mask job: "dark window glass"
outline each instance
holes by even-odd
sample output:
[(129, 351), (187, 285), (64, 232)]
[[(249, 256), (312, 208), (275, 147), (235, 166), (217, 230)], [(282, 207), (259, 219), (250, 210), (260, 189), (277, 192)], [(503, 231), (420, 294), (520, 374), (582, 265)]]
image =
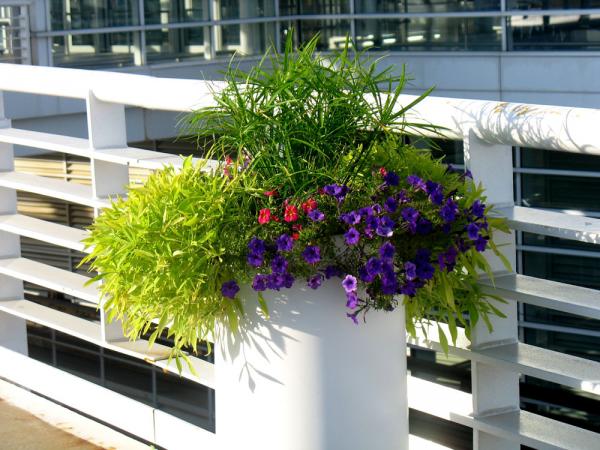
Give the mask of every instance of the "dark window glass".
[(441, 51), (458, 50), (478, 50), (483, 51), (500, 50), (501, 46), (500, 36), (501, 32), (500, 18), (439, 18), (422, 18), (375, 20), (356, 20), (357, 37), (356, 38), (359, 48), (370, 48), (392, 50), (413, 50), (418, 51), (437, 50)]
[(545, 175), (521, 174), (522, 186), (522, 201), (525, 206), (574, 210), (595, 211), (600, 211), (600, 204), (598, 200), (600, 197), (600, 179), (596, 178), (563, 176)]
[(100, 362), (100, 357), (98, 353), (86, 351), (74, 346), (68, 346), (60, 344), (56, 344), (56, 367), (80, 377), (96, 383), (100, 382), (101, 369)]
[(60, 0), (50, 0), (50, 7), (51, 29), (56, 30), (81, 29), (106, 27), (125, 26), (138, 24), (137, 0), (71, 0), (67, 2)]
[(350, 32), (350, 22), (346, 20), (340, 20), (332, 19), (330, 20), (305, 20), (283, 23), (281, 27), (282, 35), (282, 42), (284, 42), (288, 32), (293, 28), (295, 33), (294, 37), (296, 45), (306, 42), (319, 33), (318, 50), (329, 50), (340, 49), (345, 45), (346, 39)]
[(544, 9), (542, 10), (553, 9), (583, 9), (600, 7), (600, 0), (507, 0), (507, 7), (510, 9), (533, 9), (537, 10)]
[(105, 351), (104, 363), (105, 379), (105, 387), (142, 402), (151, 405), (153, 404), (152, 383), (152, 367), (146, 364), (129, 361), (117, 353)]
[(52, 49), (54, 65), (62, 67), (74, 67), (95, 69), (105, 67), (118, 67), (134, 65), (135, 54), (139, 51), (139, 43), (133, 41), (138, 33), (103, 33), (101, 34), (59, 36), (52, 38)]
[(280, 0), (280, 15), (292, 15), (315, 14), (338, 14), (349, 13), (349, 4), (348, 0), (331, 0), (326, 2), (317, 0)]
[(521, 166), (525, 168), (536, 168), (560, 170), (595, 171), (600, 171), (600, 156), (586, 155), (567, 152), (542, 150), (525, 148), (521, 149)]
[(148, 63), (160, 62), (177, 61), (196, 57), (203, 57), (205, 54), (205, 38), (210, 28), (196, 27), (192, 28), (163, 30), (152, 30), (145, 32), (146, 36), (146, 52)]
[(458, 11), (500, 10), (500, 0), (355, 0), (355, 9), (357, 13), (417, 13), (421, 12), (432, 13), (438, 13)]
[(523, 273), (530, 276), (596, 289), (600, 289), (600, 258), (596, 258), (547, 253), (542, 253), (523, 251)]
[(592, 15), (577, 15), (543, 16), (534, 15), (524, 16), (513, 16), (508, 19), (509, 50), (600, 50), (600, 13)]

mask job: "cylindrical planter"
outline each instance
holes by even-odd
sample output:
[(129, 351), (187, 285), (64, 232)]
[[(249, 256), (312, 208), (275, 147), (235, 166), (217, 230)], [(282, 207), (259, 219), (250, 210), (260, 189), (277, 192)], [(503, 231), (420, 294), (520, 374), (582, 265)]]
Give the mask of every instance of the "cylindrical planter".
[(406, 338), (403, 306), (390, 313), (375, 311), (368, 312), (366, 323), (355, 324), (346, 316), (345, 295), (337, 280), (324, 283), (319, 290), (296, 287), (265, 295), (270, 309), (270, 320), (264, 320), (256, 307), (256, 293), (243, 289), (241, 293), (246, 300), (248, 318), (241, 336), (221, 335), (215, 349), (216, 391), (216, 434), (222, 450), (242, 448), (255, 450), (408, 450), (408, 413), (406, 385)]

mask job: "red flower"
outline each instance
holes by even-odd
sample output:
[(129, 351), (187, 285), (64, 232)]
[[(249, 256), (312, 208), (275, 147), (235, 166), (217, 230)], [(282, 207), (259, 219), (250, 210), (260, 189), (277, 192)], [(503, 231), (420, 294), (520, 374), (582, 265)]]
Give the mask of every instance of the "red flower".
[(387, 170), (383, 167), (382, 166), (379, 170), (379, 174), (383, 177), (385, 177), (387, 174)]
[(269, 222), (271, 218), (271, 210), (267, 208), (260, 210), (258, 220), (259, 224), (265, 224)]
[(292, 230), (297, 231), (301, 231), (303, 228), (302, 224), (295, 224), (292, 226)]
[(263, 194), (268, 197), (273, 197), (278, 195), (276, 190), (271, 190), (273, 191), (265, 191)]
[(284, 220), (287, 222), (293, 222), (297, 220), (298, 218), (298, 214), (297, 207), (293, 205), (288, 205), (285, 207)]
[(280, 218), (277, 216), (274, 215), (270, 218), (274, 221), (278, 223), (280, 222)]
[(292, 232), (292, 238), (293, 240), (297, 240), (301, 237), (300, 236), (298, 232), (294, 232), (293, 234)]
[(226, 167), (227, 166), (229, 166), (233, 164), (233, 160), (232, 159), (228, 154), (225, 158)]
[(307, 214), (311, 211), (317, 208), (317, 203), (314, 199), (310, 198), (308, 200), (304, 202), (301, 206), (305, 214)]

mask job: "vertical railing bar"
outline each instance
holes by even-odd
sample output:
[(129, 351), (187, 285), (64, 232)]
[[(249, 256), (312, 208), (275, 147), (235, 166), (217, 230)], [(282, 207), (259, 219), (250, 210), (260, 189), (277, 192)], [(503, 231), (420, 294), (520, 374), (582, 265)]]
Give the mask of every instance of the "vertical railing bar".
[(281, 21), (279, 20), (280, 14), (280, 5), (279, 0), (273, 0), (275, 17), (276, 17), (275, 26), (276, 26), (275, 35), (275, 44), (277, 52), (281, 52), (281, 35), (280, 37), (281, 29)]

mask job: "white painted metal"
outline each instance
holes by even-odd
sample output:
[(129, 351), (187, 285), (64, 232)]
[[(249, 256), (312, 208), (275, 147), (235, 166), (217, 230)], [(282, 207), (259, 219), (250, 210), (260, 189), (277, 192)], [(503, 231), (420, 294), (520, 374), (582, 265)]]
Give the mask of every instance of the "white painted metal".
[(89, 235), (85, 230), (69, 227), (19, 214), (4, 214), (0, 216), (0, 230), (13, 234), (27, 237), (78, 251), (85, 252), (85, 245), (80, 241)]
[(156, 409), (154, 410), (155, 430), (155, 438), (153, 442), (162, 447), (171, 450), (188, 450), (192, 448), (211, 450), (217, 449), (217, 438), (214, 434), (171, 415)]
[(271, 314), (270, 321), (265, 321), (255, 309), (255, 294), (246, 289), (248, 321), (243, 324), (244, 334), (240, 337), (220, 332), (215, 349), (217, 433), (220, 449), (255, 448), (266, 450), (371, 450), (408, 449), (408, 412), (406, 400), (406, 346), (403, 307), (392, 313), (370, 312), (365, 323), (354, 325), (344, 314), (345, 295), (338, 283), (326, 282), (317, 292), (304, 288), (293, 288), (276, 295), (266, 295)]
[(540, 209), (515, 206), (499, 209), (498, 211), (501, 215), (507, 218), (509, 224), (513, 229), (526, 232), (545, 235), (591, 243), (600, 244), (600, 219), (596, 219), (577, 215), (572, 215)]
[[(98, 304), (98, 292), (95, 284), (84, 286), (89, 278), (72, 272), (60, 269), (28, 259), (19, 257), (13, 258), (4, 258), (0, 259), (0, 274), (16, 279), (25, 281), (76, 297), (91, 303)], [(15, 298), (15, 295), (11, 294), (7, 298)]]
[[(476, 134), (474, 130), (467, 130), (464, 141), (465, 166), (472, 171), (474, 181), (483, 184), (487, 190), (488, 202), (497, 205), (513, 205), (512, 147), (484, 142)], [(473, 410), (476, 417), (492, 414), (502, 411), (518, 411), (520, 407), (519, 388), (519, 375), (508, 369), (473, 360), (472, 369)], [(472, 345), (475, 349), (493, 347), (508, 343), (516, 343), (518, 339), (518, 318), (516, 301), (503, 304), (496, 302), (498, 309), (502, 310), (507, 318), (489, 317), (494, 330), (490, 333), (482, 319), (477, 323), (472, 334)], [(498, 436), (477, 429), (474, 433), (474, 450), (519, 450), (519, 442), (510, 442)], [(498, 245), (504, 244), (502, 251), (514, 267), (516, 260), (516, 254), (514, 234), (494, 236)], [(487, 258), (493, 271), (501, 270), (504, 264), (488, 251)]]
[[(27, 355), (27, 344), (26, 325), (25, 321), (0, 312), (0, 347), (8, 348)], [(0, 258), (20, 256), (20, 238), (3, 230), (0, 233)], [(0, 298), (21, 297), (23, 293), (23, 282), (0, 273)], [(16, 192), (5, 187), (0, 187), (0, 214), (15, 214), (17, 206)], [(0, 171), (14, 171), (14, 160), (13, 145), (0, 142)], [(2, 91), (0, 91), (0, 130), (4, 127), (10, 127), (10, 121), (4, 118), (4, 104)]]

